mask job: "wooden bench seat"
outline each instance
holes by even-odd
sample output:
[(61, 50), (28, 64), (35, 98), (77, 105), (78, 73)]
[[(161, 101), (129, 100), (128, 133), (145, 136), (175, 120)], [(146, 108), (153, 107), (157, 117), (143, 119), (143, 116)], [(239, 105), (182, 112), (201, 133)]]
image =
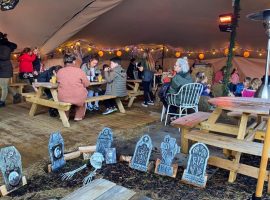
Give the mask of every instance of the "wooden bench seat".
[(17, 88), (19, 93), (22, 94), (23, 92), (24, 87), (28, 85), (29, 84), (23, 83), (12, 83), (7, 86)]
[(53, 108), (60, 110), (67, 111), (71, 108), (72, 104), (63, 102), (58, 102), (51, 100), (46, 99), (36, 98), (35, 94), (31, 95), (33, 94), (27, 94), (26, 101), (40, 105), (48, 107)]
[(85, 102), (88, 102), (86, 103), (90, 102), (101, 101), (109, 99), (114, 99), (118, 97), (111, 95), (101, 95), (99, 96), (88, 97)]
[(22, 96), (26, 98), (33, 97), (37, 94), (35, 92), (31, 92), (29, 93), (22, 93)]
[(197, 112), (179, 118), (173, 121), (171, 124), (173, 126), (181, 129), (181, 152), (187, 154), (188, 152), (189, 146), (188, 141), (184, 136), (193, 128), (197, 126), (202, 122), (208, 119), (211, 113), (205, 112)]
[(205, 112), (197, 112), (179, 118), (173, 121), (171, 124), (172, 125), (175, 127), (180, 128), (193, 128), (203, 121), (207, 120), (209, 117), (211, 113)]
[[(241, 118), (242, 114), (242, 112), (232, 111), (230, 112), (228, 112), (227, 115), (228, 116), (230, 117)], [(250, 115), (248, 116), (252, 118), (257, 118), (257, 115), (256, 114), (252, 114)]]
[(262, 151), (263, 145), (262, 143), (248, 141), (236, 139), (237, 138), (232, 138), (225, 136), (221, 136), (216, 134), (208, 133), (201, 132), (200, 130), (192, 130), (187, 135), (186, 133), (185, 138), (191, 140), (204, 143), (213, 146), (218, 147), (224, 149), (228, 149), (234, 151), (248, 154), (253, 155), (260, 156), (262, 155)]

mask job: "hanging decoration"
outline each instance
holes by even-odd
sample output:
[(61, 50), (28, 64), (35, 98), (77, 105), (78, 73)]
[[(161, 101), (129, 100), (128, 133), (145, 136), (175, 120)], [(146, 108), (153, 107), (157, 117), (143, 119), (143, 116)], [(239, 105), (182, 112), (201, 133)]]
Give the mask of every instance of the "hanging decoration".
[(248, 51), (244, 51), (243, 56), (244, 58), (248, 58), (250, 56), (250, 52)]
[[(158, 55), (163, 53), (163, 49), (166, 54), (166, 57), (173, 57), (178, 58), (182, 56), (187, 56), (192, 59), (198, 58), (202, 60), (206, 57), (212, 58), (215, 57), (219, 57), (223, 55), (228, 56), (229, 54), (229, 50), (228, 46), (219, 48), (214, 48), (207, 50), (184, 49), (179, 47), (174, 47), (169, 45), (151, 44), (144, 44), (132, 45), (114, 48), (104, 47), (98, 47), (88, 41), (84, 40), (79, 40), (70, 42), (63, 44), (55, 49), (55, 52), (51, 52), (57, 56), (62, 56), (62, 52), (71, 50), (75, 48), (80, 48), (81, 52), (87, 54), (96, 52), (100, 57), (104, 57), (106, 55), (112, 55), (114, 52), (116, 56), (120, 57), (124, 55), (129, 57), (133, 57), (142, 56), (142, 52), (149, 51), (154, 55)], [(250, 52), (248, 57), (253, 56), (258, 58), (266, 55), (266, 49), (248, 49), (242, 48), (237, 44), (231, 51), (236, 55), (244, 57), (244, 52), (246, 51)], [(12, 55), (20, 54), (17, 52)], [(14, 55), (12, 59), (15, 59)]]
[(116, 53), (117, 56), (120, 57), (121, 57), (122, 53), (119, 49)]
[(227, 56), (229, 52), (229, 49), (227, 47), (224, 51), (224, 55)]
[(178, 58), (182, 55), (181, 54), (178, 50), (175, 54), (175, 57)]
[(200, 53), (198, 56), (199, 59), (202, 60), (205, 58), (205, 54), (204, 53)]
[(100, 50), (99, 52), (98, 50), (98, 54), (101, 58), (102, 56), (103, 58), (104, 52)]

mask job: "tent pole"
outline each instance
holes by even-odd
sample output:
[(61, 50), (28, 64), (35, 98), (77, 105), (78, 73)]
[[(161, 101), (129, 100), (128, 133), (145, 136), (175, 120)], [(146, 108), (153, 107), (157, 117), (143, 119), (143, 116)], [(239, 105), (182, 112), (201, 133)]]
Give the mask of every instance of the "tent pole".
[(236, 34), (236, 29), (238, 25), (238, 20), (240, 17), (240, 0), (235, 0), (234, 3), (233, 8), (234, 6), (234, 15), (232, 23), (232, 31), (230, 37), (230, 43), (228, 57), (227, 56), (226, 70), (224, 76), (223, 93), (224, 96), (227, 96), (229, 91), (228, 88), (230, 76), (232, 65), (232, 60), (234, 56), (233, 50), (235, 46)]
[(164, 65), (163, 67), (164, 59), (164, 52), (165, 54), (164, 50), (164, 46), (163, 44), (162, 51), (162, 68), (164, 71)]

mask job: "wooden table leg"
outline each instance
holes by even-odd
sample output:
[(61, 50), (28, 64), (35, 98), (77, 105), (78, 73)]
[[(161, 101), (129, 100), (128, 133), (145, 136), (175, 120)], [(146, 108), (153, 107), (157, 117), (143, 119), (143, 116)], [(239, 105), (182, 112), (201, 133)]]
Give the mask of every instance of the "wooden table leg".
[(270, 120), (268, 119), (267, 125), (266, 134), (263, 147), (261, 160), (260, 164), (258, 180), (257, 179), (257, 184), (256, 188), (255, 197), (260, 198), (262, 197), (262, 195), (264, 183), (266, 172), (266, 170), (268, 162), (268, 154), (270, 147)]
[(185, 154), (189, 154), (188, 153), (189, 148), (188, 139), (185, 138), (185, 136), (188, 132), (189, 130), (185, 128), (181, 128), (181, 152)]
[[(133, 89), (133, 94), (137, 94), (136, 93), (138, 94), (139, 88), (139, 83), (135, 83), (135, 85)], [(128, 106), (129, 107), (131, 107), (136, 97), (134, 96), (132, 96), (129, 101)]]
[(116, 98), (115, 100), (119, 110), (121, 113), (125, 113), (125, 110), (123, 105), (120, 99), (121, 98)]
[[(65, 127), (70, 127), (70, 124), (65, 112), (63, 110), (59, 110), (58, 108), (58, 112), (60, 116), (60, 120), (61, 119), (64, 126)], [(58, 102), (58, 97), (56, 89), (50, 89), (52, 95), (55, 102)]]
[[(237, 139), (243, 140), (246, 134), (247, 124), (249, 116), (249, 114), (243, 113), (241, 119), (240, 123), (239, 130), (238, 134)], [(236, 178), (237, 174), (237, 170), (232, 170), (230, 171), (229, 180), (227, 181), (231, 182), (234, 182)], [(235, 159), (233, 161), (235, 165), (239, 165), (240, 157), (241, 159), (241, 154), (240, 152), (236, 152), (235, 155)]]
[[(35, 115), (38, 105), (39, 104), (33, 103), (30, 110), (29, 115), (32, 117)], [(38, 99), (41, 98), (41, 97), (43, 93), (43, 88), (41, 87), (40, 86), (35, 97), (36, 98)]]

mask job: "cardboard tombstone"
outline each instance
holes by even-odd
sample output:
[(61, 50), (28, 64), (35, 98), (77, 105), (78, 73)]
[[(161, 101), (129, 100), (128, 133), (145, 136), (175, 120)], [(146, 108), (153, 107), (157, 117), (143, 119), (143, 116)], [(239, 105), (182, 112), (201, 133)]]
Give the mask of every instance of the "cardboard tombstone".
[(116, 149), (114, 148), (106, 148), (105, 153), (106, 151), (105, 158), (106, 164), (115, 164), (117, 162), (116, 159)]
[(61, 132), (55, 132), (50, 135), (50, 136), (48, 148), (49, 150), (49, 154), (51, 162), (51, 170), (54, 171), (58, 170), (63, 167), (66, 163), (65, 159), (64, 158), (64, 141), (60, 133)]
[(152, 141), (149, 135), (143, 135), (137, 143), (136, 146), (130, 165), (131, 168), (146, 172), (148, 168), (149, 161), (152, 149)]
[(205, 175), (207, 163), (209, 156), (209, 151), (206, 145), (202, 143), (196, 143), (190, 148), (189, 152), (189, 156), (188, 160), (187, 169), (185, 169), (182, 177), (182, 181), (186, 182), (193, 185), (200, 187), (205, 187), (207, 179), (207, 176)]
[[(0, 152), (0, 166), (2, 175), (4, 179), (5, 186), (2, 186), (1, 188), (1, 192), (4, 197), (4, 193), (8, 194), (9, 192), (13, 191), (22, 186), (26, 184), (26, 180), (24, 176), (23, 178), (22, 171), (22, 167), (21, 156), (17, 149), (13, 146), (9, 146), (9, 147), (2, 148)], [(2, 187), (5, 187), (4, 191), (3, 189)]]
[(180, 147), (177, 145), (176, 140), (175, 138), (170, 137), (170, 135), (166, 135), (164, 138), (164, 140), (161, 144), (161, 147), (162, 159), (157, 159), (156, 164), (155, 173), (172, 177), (176, 177), (177, 170), (178, 166), (179, 165), (175, 164), (172, 166), (172, 163), (174, 158), (177, 153), (180, 153)]
[(98, 139), (97, 137), (96, 152), (102, 153), (101, 154), (105, 157), (106, 152), (105, 151), (106, 148), (111, 148), (113, 140), (113, 133), (111, 129), (109, 128), (104, 128), (99, 134)]

